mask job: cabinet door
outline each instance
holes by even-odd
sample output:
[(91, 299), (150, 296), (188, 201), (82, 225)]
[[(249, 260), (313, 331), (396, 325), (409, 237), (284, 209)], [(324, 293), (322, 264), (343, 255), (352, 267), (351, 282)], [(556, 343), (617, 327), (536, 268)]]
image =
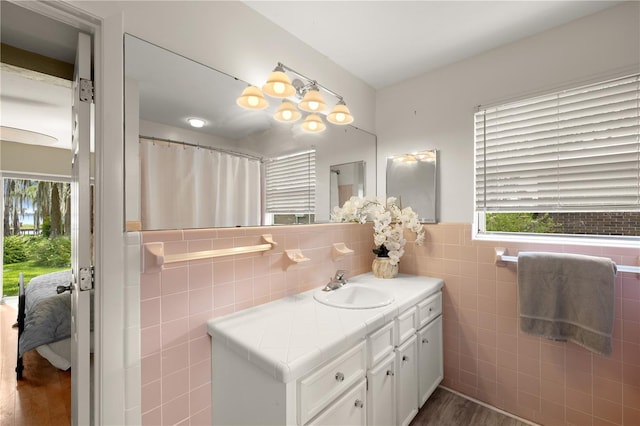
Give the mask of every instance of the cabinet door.
[(396, 349), (396, 394), (397, 424), (404, 426), (409, 424), (418, 411), (418, 374), (417, 370), (418, 362), (417, 339), (415, 333), (408, 341)]
[(334, 426), (338, 425), (345, 426), (366, 426), (366, 409), (365, 405), (366, 395), (366, 382), (364, 377), (360, 382), (330, 405), (314, 419), (309, 422), (308, 425), (319, 425)]
[(395, 408), (395, 389), (396, 383), (395, 376), (396, 372), (395, 367), (395, 354), (391, 353), (367, 373), (368, 382), (367, 399), (367, 407), (368, 425), (374, 425), (387, 426), (395, 424), (396, 419)]
[(442, 330), (442, 317), (439, 316), (418, 332), (418, 347), (419, 363), (418, 367), (419, 373), (419, 384), (420, 408), (424, 404), (443, 378), (443, 353)]

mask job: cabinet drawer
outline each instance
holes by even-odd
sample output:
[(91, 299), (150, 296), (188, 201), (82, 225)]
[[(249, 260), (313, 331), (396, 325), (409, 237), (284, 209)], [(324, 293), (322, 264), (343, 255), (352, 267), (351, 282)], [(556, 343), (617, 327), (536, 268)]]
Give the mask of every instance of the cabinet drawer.
[(442, 310), (442, 295), (440, 291), (438, 293), (430, 297), (417, 305), (419, 322), (418, 329), (422, 328), (436, 317), (441, 314)]
[(391, 322), (368, 336), (368, 355), (369, 353), (368, 364), (369, 368), (373, 367), (387, 355), (393, 352), (395, 342), (394, 337), (394, 331), (393, 322)]
[(337, 425), (344, 426), (366, 426), (366, 409), (365, 405), (366, 395), (366, 383), (363, 378), (356, 386), (341, 397), (332, 404), (316, 418), (307, 424), (310, 425), (322, 425), (333, 426)]
[(304, 424), (330, 404), (334, 399), (365, 376), (366, 368), (366, 346), (364, 341), (350, 350), (299, 380), (298, 387), (299, 414), (298, 424)]
[(396, 340), (395, 345), (398, 346), (400, 345), (413, 335), (415, 334), (417, 321), (417, 312), (416, 307), (412, 307), (398, 316), (395, 320), (396, 328)]

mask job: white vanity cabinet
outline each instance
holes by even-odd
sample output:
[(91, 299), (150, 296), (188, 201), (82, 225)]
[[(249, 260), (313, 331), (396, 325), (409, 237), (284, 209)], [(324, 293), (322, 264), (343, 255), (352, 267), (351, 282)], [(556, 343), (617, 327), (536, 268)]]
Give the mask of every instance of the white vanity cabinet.
[(339, 398), (307, 425), (318, 425), (334, 426), (338, 425), (345, 426), (366, 426), (366, 412), (364, 407), (366, 398), (366, 383), (365, 379), (361, 379), (356, 386), (355, 386), (343, 396)]
[(396, 301), (386, 307), (367, 310), (353, 310), (325, 307), (304, 294), (263, 305), (223, 318), (210, 321), (208, 326), (212, 339), (212, 419), (213, 425), (359, 425), (408, 425), (421, 406), (442, 379), (441, 280), (424, 277), (406, 276), (400, 279), (379, 281), (372, 278), (372, 285), (393, 291)]
[[(298, 425), (307, 424), (312, 418), (331, 405), (335, 399), (356, 383), (364, 380), (366, 369), (366, 344), (362, 342), (322, 367), (315, 370), (298, 381)], [(366, 419), (364, 407), (365, 395), (361, 395), (359, 399), (354, 399), (351, 404), (360, 410), (345, 410), (345, 407), (331, 410), (340, 413), (348, 411), (351, 419), (358, 417), (357, 413), (361, 412), (362, 419)], [(320, 423), (312, 422), (310, 424), (324, 424), (324, 421)], [(348, 401), (343, 404), (349, 406)]]
[(432, 393), (443, 379), (443, 348), (442, 325), (442, 293), (438, 292), (417, 305), (419, 322), (417, 336), (418, 358), (418, 363), (420, 367), (418, 372), (419, 398), (419, 407), (422, 407)]
[(395, 424), (396, 402), (395, 396), (396, 390), (396, 383), (395, 378), (396, 374), (395, 355), (394, 351), (395, 345), (395, 332), (394, 323), (390, 322), (368, 336), (367, 341), (369, 356), (369, 368), (367, 372), (367, 424), (385, 426)]
[(443, 378), (442, 311), (442, 292), (438, 292), (406, 310), (395, 319), (397, 333), (396, 360), (397, 384), (397, 408), (396, 425), (408, 425)]
[(404, 426), (409, 424), (418, 411), (418, 371), (420, 366), (418, 364), (417, 339), (415, 334), (396, 349), (397, 392), (397, 409), (396, 424)]

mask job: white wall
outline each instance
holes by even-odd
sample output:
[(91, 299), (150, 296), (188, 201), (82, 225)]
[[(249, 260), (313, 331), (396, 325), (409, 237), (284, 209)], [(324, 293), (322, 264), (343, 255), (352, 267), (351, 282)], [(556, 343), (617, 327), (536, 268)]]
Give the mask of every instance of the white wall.
[(441, 222), (473, 222), (474, 152), (473, 115), (477, 106), (518, 98), (566, 87), (573, 84), (581, 84), (640, 71), (640, 2), (626, 2), (620, 5), (535, 36), (507, 45), (379, 91), (376, 97), (376, 133), (378, 137), (378, 194), (385, 195), (385, 158), (394, 154), (435, 148), (439, 150), (439, 217)]

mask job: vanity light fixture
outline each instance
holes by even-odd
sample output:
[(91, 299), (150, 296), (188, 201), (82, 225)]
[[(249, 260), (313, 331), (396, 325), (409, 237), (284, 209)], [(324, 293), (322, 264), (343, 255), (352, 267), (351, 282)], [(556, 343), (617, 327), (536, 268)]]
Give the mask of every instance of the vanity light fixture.
[[(247, 109), (258, 110), (266, 108), (268, 103), (263, 94), (287, 100), (282, 102), (272, 117), (281, 122), (293, 122), (298, 120), (302, 115), (294, 106), (296, 102), (299, 110), (311, 113), (305, 120), (302, 125), (303, 130), (310, 132), (321, 132), (327, 128), (320, 115), (316, 114), (327, 109), (327, 105), (322, 95), (321, 90), (337, 98), (336, 106), (326, 116), (327, 121), (336, 125), (344, 125), (352, 123), (354, 119), (342, 96), (330, 90), (313, 80), (279, 62), (271, 73), (262, 87), (262, 92), (257, 86), (248, 86), (237, 100), (237, 104)], [(292, 81), (287, 73), (293, 74), (298, 77)]]
[(190, 118), (186, 121), (193, 127), (197, 128), (201, 128), (204, 126), (205, 122), (204, 120), (196, 118)]
[(313, 84), (306, 92), (300, 103), (298, 104), (298, 108), (304, 111), (313, 112), (311, 113), (322, 111), (326, 109), (326, 104), (317, 86)]
[(296, 93), (296, 88), (291, 83), (290, 79), (284, 72), (282, 64), (278, 63), (278, 64), (269, 76), (264, 86), (262, 87), (262, 91), (269, 96), (279, 98), (286, 98), (292, 96)]
[(349, 124), (353, 121), (353, 117), (350, 112), (344, 101), (341, 98), (332, 111), (327, 117), (327, 120), (333, 124), (340, 125), (344, 125)]
[(309, 114), (305, 119), (302, 124), (302, 128), (306, 131), (312, 133), (318, 133), (324, 131), (326, 128), (326, 126), (320, 117), (316, 114)]
[(280, 106), (277, 111), (274, 115), (274, 119), (275, 119), (281, 122), (294, 122), (301, 118), (302, 114), (297, 110), (295, 106), (292, 102), (287, 100), (283, 100)]
[(237, 104), (242, 107), (253, 110), (260, 110), (265, 109), (268, 105), (267, 101), (258, 87), (254, 86), (248, 86), (237, 99)]

